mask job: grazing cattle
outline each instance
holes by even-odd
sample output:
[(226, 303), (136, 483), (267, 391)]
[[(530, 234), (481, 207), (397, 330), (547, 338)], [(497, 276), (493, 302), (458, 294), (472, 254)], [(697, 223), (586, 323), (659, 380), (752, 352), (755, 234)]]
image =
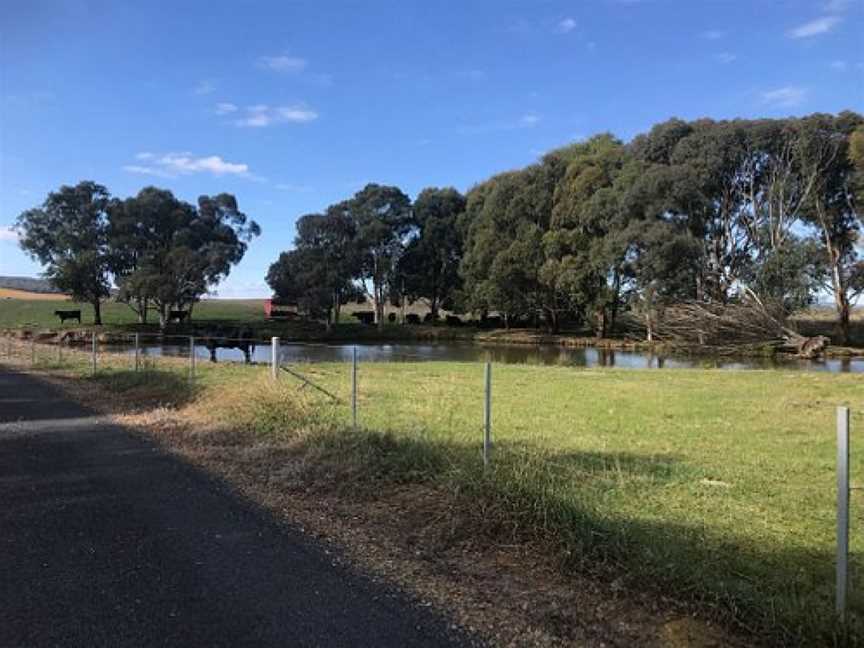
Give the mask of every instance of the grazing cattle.
[(424, 316), (423, 321), (426, 324), (433, 324), (437, 321), (437, 317), (435, 317), (431, 312), (429, 313), (428, 313)]
[(499, 316), (490, 316), (488, 317), (483, 317), (480, 322), (481, 327), (486, 329), (501, 328), (503, 325), (503, 319)]
[(406, 323), (412, 325), (419, 325), (421, 322), (419, 315), (412, 313), (406, 314)]
[(397, 317), (395, 313), (390, 313), (387, 318), (389, 323), (395, 323), (397, 318)]
[(369, 325), (374, 324), (375, 316), (374, 311), (358, 311), (352, 314), (357, 319), (363, 324)]
[(55, 310), (54, 314), (59, 317), (61, 324), (65, 322), (67, 319), (72, 320), (77, 320), (80, 325), (81, 321), (81, 310)]
[(452, 315), (447, 315), (445, 319), (446, 326), (462, 326), (463, 324), (462, 320), (458, 316)]
[(239, 349), (244, 355), (244, 360), (247, 364), (251, 363), (252, 355), (255, 351), (256, 345), (254, 337), (255, 331), (248, 327), (239, 328), (223, 327), (218, 327), (207, 333), (204, 343), (210, 353), (210, 358), (211, 362), (217, 362), (216, 353), (218, 348)]
[(181, 324), (188, 319), (189, 312), (185, 310), (170, 310), (168, 320), (170, 322), (175, 322)]

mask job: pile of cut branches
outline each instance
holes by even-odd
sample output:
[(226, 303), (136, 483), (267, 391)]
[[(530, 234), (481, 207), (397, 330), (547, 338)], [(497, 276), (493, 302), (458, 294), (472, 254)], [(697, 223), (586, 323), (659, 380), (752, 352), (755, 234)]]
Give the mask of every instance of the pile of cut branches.
[(766, 303), (751, 295), (738, 302), (723, 304), (692, 301), (679, 303), (663, 309), (656, 321), (654, 335), (656, 339), (694, 347), (710, 347), (712, 352), (728, 354), (774, 351), (793, 353), (801, 357), (810, 358), (820, 356), (830, 340), (823, 336), (808, 337), (802, 335), (788, 325), (786, 312), (781, 305)]

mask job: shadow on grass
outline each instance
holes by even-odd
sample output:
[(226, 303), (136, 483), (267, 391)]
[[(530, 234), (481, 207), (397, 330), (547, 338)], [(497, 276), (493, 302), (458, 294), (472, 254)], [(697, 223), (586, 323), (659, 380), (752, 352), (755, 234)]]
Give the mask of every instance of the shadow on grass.
[(527, 443), (495, 445), (491, 468), (483, 470), (477, 447), (369, 431), (332, 428), (305, 438), (308, 454), (327, 465), (322, 472), (341, 496), (363, 500), (379, 493), (390, 484), (436, 482), (455, 495), (453, 507), (470, 520), (462, 520), (451, 542), (468, 539), (495, 545), (536, 539), (558, 546), (561, 570), (593, 574), (634, 589), (666, 595), (694, 606), (710, 617), (749, 633), (761, 641), (782, 645), (852, 645), (863, 636), (864, 597), (853, 591), (849, 627), (840, 629), (833, 615), (833, 556), (830, 552), (807, 550), (790, 544), (768, 545), (750, 537), (722, 534), (703, 523), (690, 524), (624, 515), (605, 499), (616, 488), (627, 488), (629, 494), (644, 479), (660, 485), (689, 477), (694, 471), (672, 455), (645, 456), (618, 452), (553, 453)]
[(106, 399), (99, 407), (108, 406), (113, 413), (135, 413), (161, 407), (178, 408), (194, 400), (200, 389), (196, 384), (190, 382), (187, 375), (183, 372), (147, 368), (139, 371), (111, 369), (97, 372), (90, 380), (106, 392)]

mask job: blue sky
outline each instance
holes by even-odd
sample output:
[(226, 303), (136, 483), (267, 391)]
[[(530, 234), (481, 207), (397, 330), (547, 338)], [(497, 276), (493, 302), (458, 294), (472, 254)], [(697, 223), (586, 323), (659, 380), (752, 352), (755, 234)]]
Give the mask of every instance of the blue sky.
[(781, 116), (864, 108), (864, 0), (818, 0), (807, 2), (598, 0), (578, 2), (479, 1), (317, 2), (27, 1), (0, 4), (0, 274), (35, 275), (40, 269), (19, 251), (9, 227), (22, 210), (39, 204), (49, 190), (85, 179), (95, 179), (123, 198), (150, 184), (168, 188), (184, 199), (226, 191), (236, 195), (243, 210), (261, 224), (264, 232), (218, 292), (222, 296), (264, 296), (267, 265), (292, 244), (295, 218), (346, 197), (370, 181), (398, 185), (412, 196), (427, 185), (452, 185), (464, 191), (493, 173), (528, 164), (548, 149), (607, 130), (626, 140), (666, 118)]

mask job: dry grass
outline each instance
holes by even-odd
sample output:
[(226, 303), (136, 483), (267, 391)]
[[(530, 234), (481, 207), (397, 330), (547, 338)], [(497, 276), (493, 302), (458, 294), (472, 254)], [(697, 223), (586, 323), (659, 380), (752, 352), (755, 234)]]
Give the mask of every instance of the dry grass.
[(58, 293), (42, 293), (6, 288), (0, 288), (0, 299), (30, 300), (41, 301), (70, 301), (70, 296)]

